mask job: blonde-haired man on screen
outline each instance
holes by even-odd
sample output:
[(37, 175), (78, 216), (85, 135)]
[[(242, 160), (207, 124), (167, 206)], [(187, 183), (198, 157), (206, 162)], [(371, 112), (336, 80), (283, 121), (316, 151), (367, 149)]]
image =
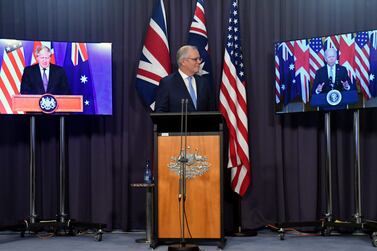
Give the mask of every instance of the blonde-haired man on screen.
[(24, 68), (24, 72), (22, 76), (20, 92), (22, 94), (34, 94), (41, 95), (46, 93), (56, 95), (70, 95), (71, 93), (70, 87), (68, 81), (64, 68), (51, 63), (51, 49), (43, 45), (36, 48), (35, 53), (37, 60), (38, 64), (32, 65)]

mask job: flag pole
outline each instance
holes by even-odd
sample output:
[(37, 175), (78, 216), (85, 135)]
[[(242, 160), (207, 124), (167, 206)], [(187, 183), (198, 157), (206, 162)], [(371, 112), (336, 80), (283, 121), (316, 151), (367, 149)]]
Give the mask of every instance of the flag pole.
[(240, 237), (246, 237), (257, 236), (258, 234), (256, 230), (244, 228), (242, 224), (242, 197), (238, 194), (237, 193), (237, 198), (238, 212), (237, 216), (238, 216), (236, 229), (234, 230), (233, 235), (233, 236)]

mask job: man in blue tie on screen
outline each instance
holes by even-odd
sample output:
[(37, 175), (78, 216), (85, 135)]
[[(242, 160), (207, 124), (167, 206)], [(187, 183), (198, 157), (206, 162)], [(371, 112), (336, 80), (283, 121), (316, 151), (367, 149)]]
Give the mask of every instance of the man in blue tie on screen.
[(35, 53), (37, 60), (38, 64), (32, 65), (24, 68), (24, 72), (22, 76), (20, 92), (22, 94), (35, 94), (40, 95), (48, 93), (55, 95), (70, 95), (71, 93), (70, 87), (68, 81), (64, 68), (51, 63), (51, 50), (46, 46), (40, 46), (36, 48)]
[(336, 64), (337, 58), (337, 53), (335, 49), (331, 47), (326, 50), (324, 55), (325, 59), (326, 65), (321, 68), (317, 70), (313, 86), (313, 94), (327, 93), (331, 90), (335, 89), (339, 91), (350, 91), (352, 86), (355, 87), (354, 85), (351, 85), (351, 82), (345, 67), (338, 64)]
[(155, 112), (180, 112), (181, 110), (182, 99), (188, 99), (188, 104), (187, 108), (188, 112), (203, 111), (210, 111), (215, 110), (215, 104), (214, 93), (211, 92), (210, 83), (203, 77), (197, 75), (200, 69), (200, 65), (202, 61), (198, 50), (195, 46), (185, 45), (180, 48), (177, 53), (177, 62), (179, 70), (167, 76), (160, 81), (156, 95)]

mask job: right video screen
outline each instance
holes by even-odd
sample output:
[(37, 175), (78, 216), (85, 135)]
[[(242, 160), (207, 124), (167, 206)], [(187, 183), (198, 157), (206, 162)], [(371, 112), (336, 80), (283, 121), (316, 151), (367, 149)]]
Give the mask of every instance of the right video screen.
[(286, 113), (316, 111), (323, 111), (347, 109), (356, 109), (377, 107), (377, 30), (364, 31), (287, 41), (278, 42), (274, 44), (275, 50), (275, 102), (275, 113)]

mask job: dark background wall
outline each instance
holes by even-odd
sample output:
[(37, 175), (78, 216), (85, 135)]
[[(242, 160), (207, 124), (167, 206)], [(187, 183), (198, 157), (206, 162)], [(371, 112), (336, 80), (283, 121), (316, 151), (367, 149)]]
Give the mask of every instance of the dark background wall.
[[(130, 183), (142, 181), (144, 161), (152, 158), (152, 125), (147, 110), (142, 106), (134, 87), (135, 73), (154, 1), (150, 0), (34, 0), (1, 0), (0, 5), (0, 37), (30, 40), (113, 42), (113, 116), (103, 117), (66, 117), (69, 177), (68, 205), (71, 217), (80, 220), (106, 223), (110, 229), (119, 228), (125, 230), (144, 228), (144, 191), (130, 188)], [(325, 146), (323, 113), (303, 113), (275, 116), (273, 107), (274, 93), (274, 75), (273, 42), (365, 30), (377, 29), (377, 0), (239, 0), (244, 62), (246, 66), (252, 175), (252, 183), (242, 202), (241, 212), (237, 208), (237, 197), (232, 194), (227, 183), (225, 197), (226, 228), (232, 228), (240, 214), (244, 226), (254, 228), (279, 221), (313, 220), (322, 217), (325, 210), (324, 182)], [(29, 215), (28, 190), (29, 118), (25, 116), (0, 116), (0, 224), (12, 224)], [(334, 197), (334, 213), (337, 218), (348, 219), (354, 214), (353, 173), (354, 153), (352, 129), (353, 111), (339, 111), (332, 114), (332, 138)], [(55, 217), (58, 205), (58, 134), (59, 120), (55, 117), (37, 117), (37, 214), (43, 218)], [(361, 133), (360, 137), (362, 174), (362, 214), (367, 218), (377, 219), (377, 202), (374, 193), (377, 189), (376, 176), (377, 114), (375, 110), (362, 110), (360, 117)], [(230, 0), (206, 0), (205, 7), (214, 79), (217, 97), (221, 77), (223, 53)], [(173, 61), (176, 51), (186, 40), (196, 1), (192, 0), (165, 0), (171, 55)]]

